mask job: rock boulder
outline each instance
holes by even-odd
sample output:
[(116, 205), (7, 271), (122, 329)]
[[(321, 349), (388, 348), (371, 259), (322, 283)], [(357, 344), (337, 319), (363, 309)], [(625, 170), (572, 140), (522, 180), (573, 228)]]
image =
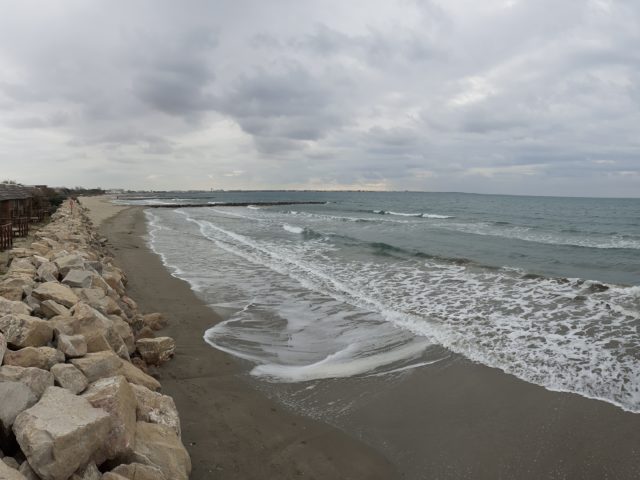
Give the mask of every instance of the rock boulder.
[(11, 314), (0, 317), (0, 330), (4, 333), (7, 343), (14, 348), (22, 348), (30, 346), (34, 347), (45, 346), (53, 339), (53, 330), (51, 325), (47, 322), (38, 318), (27, 315), (17, 314)]
[(0, 317), (9, 314), (20, 314), (29, 315), (33, 309), (24, 303), (20, 301), (16, 301), (8, 300), (0, 296)]
[(169, 360), (175, 354), (175, 341), (170, 337), (157, 337), (155, 338), (150, 338), (138, 339), (136, 342), (136, 346), (141, 356), (148, 364), (155, 365), (159, 365)]
[(31, 467), (43, 480), (66, 480), (80, 467), (87, 464), (107, 441), (110, 428), (110, 419), (108, 414), (101, 409), (95, 408), (85, 399), (77, 396), (65, 389), (56, 387), (49, 387), (39, 402), (31, 408), (20, 413), (14, 422), (13, 429), (17, 440)]
[(161, 470), (155, 466), (138, 463), (132, 463), (130, 464), (126, 464), (120, 465), (112, 470), (112, 472), (121, 476), (129, 480), (167, 480)]
[(68, 358), (77, 358), (85, 356), (87, 353), (87, 344), (83, 335), (71, 335), (59, 334), (57, 340), (57, 348)]
[(30, 260), (29, 258), (15, 258), (11, 263), (9, 269), (9, 273), (23, 274), (34, 277), (36, 273), (36, 268)]
[(74, 254), (70, 254), (59, 257), (55, 259), (55, 263), (58, 268), (60, 273), (63, 277), (67, 275), (71, 269), (82, 269), (84, 266), (84, 260), (81, 256)]
[(57, 350), (49, 347), (26, 347), (16, 351), (8, 351), (5, 353), (4, 364), (23, 367), (33, 367), (41, 369), (48, 370), (54, 365), (58, 363), (63, 363), (65, 359), (63, 353)]
[(191, 470), (191, 463), (189, 455), (179, 439), (171, 428), (163, 425), (141, 422), (137, 422), (135, 442), (135, 447), (131, 457), (131, 462), (140, 463), (159, 467), (166, 477), (175, 480), (188, 480)]
[(0, 461), (0, 479), (5, 480), (27, 480), (25, 476), (20, 473), (19, 471), (12, 468), (5, 464), (4, 462)]
[(54, 385), (54, 377), (51, 372), (39, 368), (4, 365), (0, 369), (0, 382), (20, 382), (28, 386), (35, 395), (39, 399), (47, 388)]
[(69, 316), (69, 309), (53, 300), (46, 300), (40, 303), (39, 308), (42, 314), (48, 318), (52, 318), (56, 316)]
[(152, 391), (143, 386), (132, 384), (133, 391), (136, 397), (137, 403), (137, 408), (136, 412), (138, 421), (144, 421), (150, 423), (161, 424), (172, 428), (177, 436), (181, 437), (181, 432), (179, 416), (175, 403), (172, 397)]
[(25, 293), (25, 288), (31, 288), (34, 282), (30, 277), (21, 275), (7, 277), (0, 282), (0, 296), (1, 296), (9, 300), (17, 301), (21, 301)]
[(52, 262), (48, 262), (40, 265), (37, 271), (37, 277), (40, 281), (45, 282), (57, 282), (59, 275), (59, 271), (57, 266)]
[(72, 475), (69, 480), (100, 480), (103, 478), (102, 474), (94, 462), (90, 462), (87, 466), (81, 468)]
[(145, 373), (128, 361), (120, 359), (121, 365), (118, 373), (125, 376), (130, 383), (140, 385), (145, 387), (152, 391), (156, 391), (160, 389), (161, 385), (156, 379)]
[(111, 351), (105, 351), (103, 352), (89, 353), (84, 357), (71, 360), (71, 363), (81, 371), (86, 377), (89, 382), (94, 382), (100, 378), (111, 377), (119, 373), (122, 367), (121, 360), (116, 354)]
[(89, 271), (85, 270), (77, 269), (71, 269), (66, 275), (62, 281), (62, 283), (72, 288), (90, 288), (92, 284), (92, 279), (93, 273)]
[(159, 330), (166, 327), (168, 323), (166, 319), (163, 314), (159, 313), (151, 313), (143, 316), (144, 324), (154, 330)]
[(26, 460), (24, 461), (23, 461), (19, 468), (19, 472), (28, 480), (40, 480), (40, 479), (30, 466)]
[(76, 304), (79, 300), (76, 294), (67, 286), (54, 282), (45, 282), (32, 291), (32, 295), (40, 301), (51, 300), (66, 307), (71, 307)]
[(53, 366), (51, 369), (51, 373), (55, 379), (55, 383), (61, 387), (71, 391), (73, 394), (78, 394), (86, 390), (88, 384), (88, 380), (82, 372), (72, 364), (61, 363)]
[(109, 413), (111, 417), (111, 428), (108, 439), (104, 449), (104, 459), (109, 459), (122, 457), (132, 451), (135, 437), (136, 423), (136, 411), (137, 403), (135, 394), (124, 376), (116, 376), (101, 379), (91, 384), (82, 397), (87, 399), (94, 407), (101, 408)]
[(9, 382), (0, 382), (0, 427), (6, 436), (9, 432), (18, 414), (35, 404), (38, 399), (28, 386), (19, 382)]

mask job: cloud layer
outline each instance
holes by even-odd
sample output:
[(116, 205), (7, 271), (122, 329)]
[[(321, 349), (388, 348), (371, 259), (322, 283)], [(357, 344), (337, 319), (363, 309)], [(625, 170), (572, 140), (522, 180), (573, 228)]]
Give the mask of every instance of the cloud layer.
[(130, 2), (24, 1), (5, 4), (0, 23), (0, 176), (28, 183), (158, 189), (227, 188), (326, 188), (399, 189), (566, 195), (640, 196), (640, 53), (640, 5), (632, 0), (491, 0), (476, 2), (469, 0), (323, 1), (200, 1), (138, 0)]

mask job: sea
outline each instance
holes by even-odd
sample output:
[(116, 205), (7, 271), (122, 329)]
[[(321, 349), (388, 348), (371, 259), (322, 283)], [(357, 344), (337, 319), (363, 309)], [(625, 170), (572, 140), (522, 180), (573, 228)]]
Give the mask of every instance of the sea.
[[(317, 402), (311, 392), (323, 382), (347, 378), (375, 378), (378, 385), (394, 381), (411, 370), (434, 368), (460, 357), (494, 368), (550, 390), (568, 392), (608, 402), (630, 412), (640, 413), (640, 199), (576, 198), (409, 192), (242, 192), (166, 193), (115, 202), (139, 205), (173, 205), (177, 207), (145, 209), (150, 245), (174, 276), (184, 279), (223, 320), (202, 333), (205, 342), (238, 358), (252, 381), (294, 408), (312, 412)], [(328, 405), (334, 405), (333, 418), (349, 413), (354, 399), (327, 399), (325, 394), (315, 416), (327, 415)], [(227, 202), (261, 203), (275, 201), (316, 202), (320, 204), (228, 207)], [(184, 203), (203, 204), (207, 208), (180, 208)]]

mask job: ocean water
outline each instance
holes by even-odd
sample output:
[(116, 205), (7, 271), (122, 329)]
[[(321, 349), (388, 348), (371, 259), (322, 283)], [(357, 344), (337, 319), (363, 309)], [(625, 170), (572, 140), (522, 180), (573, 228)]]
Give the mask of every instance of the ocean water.
[[(208, 194), (181, 195), (129, 201), (134, 204), (195, 202), (211, 204), (211, 208), (148, 209), (149, 242), (173, 274), (186, 280), (225, 319), (204, 333), (206, 342), (243, 360), (251, 376), (266, 385), (298, 384), (304, 389), (328, 379), (360, 377), (383, 379), (416, 368), (430, 368), (459, 355), (552, 390), (567, 391), (609, 402), (629, 411), (640, 413), (640, 199), (602, 199), (501, 196), (448, 193), (420, 193), (216, 192)], [(269, 207), (217, 207), (218, 202), (253, 202), (321, 200), (325, 204)]]

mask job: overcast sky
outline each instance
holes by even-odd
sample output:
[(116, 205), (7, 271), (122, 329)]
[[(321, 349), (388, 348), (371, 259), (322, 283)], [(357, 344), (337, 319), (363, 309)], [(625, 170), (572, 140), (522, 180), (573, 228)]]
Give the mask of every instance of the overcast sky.
[(636, 0), (352, 0), (158, 1), (21, 0), (3, 3), (0, 21), (0, 177), (30, 183), (155, 189), (288, 188), (414, 190), (567, 195), (640, 196), (640, 2)]

